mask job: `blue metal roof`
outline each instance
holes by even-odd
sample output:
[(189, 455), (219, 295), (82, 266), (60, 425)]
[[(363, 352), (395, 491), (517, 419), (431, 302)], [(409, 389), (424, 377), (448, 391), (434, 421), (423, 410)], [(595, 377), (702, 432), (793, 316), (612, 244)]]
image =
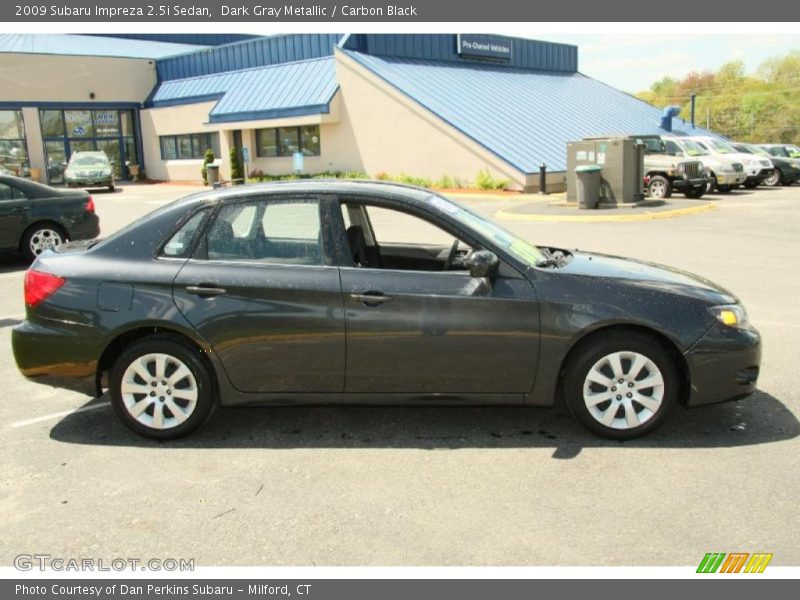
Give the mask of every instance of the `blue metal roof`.
[(197, 50), (203, 46), (182, 44), (87, 35), (41, 34), (0, 34), (0, 53), (14, 53), (91, 56), (156, 59)]
[(146, 103), (147, 107), (155, 107), (194, 103), (211, 100), (219, 100), (209, 114), (210, 123), (279, 118), (329, 112), (329, 104), (338, 88), (333, 57), (317, 59), (163, 82), (157, 86)]
[[(536, 173), (543, 161), (551, 171), (566, 171), (566, 143), (586, 137), (637, 134), (666, 134), (659, 126), (662, 110), (580, 73), (544, 72), (499, 65), (470, 62), (461, 63), (369, 55), (347, 50), (341, 50), (379, 77), (508, 163), (525, 173)], [(714, 135), (699, 128), (695, 129), (674, 119), (674, 135)]]
[(187, 78), (284, 63), (295, 62), (333, 55), (333, 48), (340, 40), (342, 34), (283, 34), (285, 35), (266, 36), (201, 50), (196, 52), (170, 57), (156, 62), (158, 82)]

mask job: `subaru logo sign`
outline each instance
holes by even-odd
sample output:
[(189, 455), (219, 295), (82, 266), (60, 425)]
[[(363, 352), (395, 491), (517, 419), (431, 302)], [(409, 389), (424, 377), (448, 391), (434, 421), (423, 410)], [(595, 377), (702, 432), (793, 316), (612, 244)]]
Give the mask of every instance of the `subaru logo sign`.
[(76, 126), (73, 130), (73, 135), (78, 136), (83, 136), (87, 133), (86, 132), (85, 128), (81, 126)]

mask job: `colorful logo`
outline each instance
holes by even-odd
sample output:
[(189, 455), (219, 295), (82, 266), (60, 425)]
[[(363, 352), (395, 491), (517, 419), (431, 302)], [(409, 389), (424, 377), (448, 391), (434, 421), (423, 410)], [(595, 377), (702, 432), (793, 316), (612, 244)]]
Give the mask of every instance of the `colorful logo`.
[(773, 557), (773, 553), (743, 553), (707, 553), (701, 561), (696, 571), (698, 573), (763, 573)]

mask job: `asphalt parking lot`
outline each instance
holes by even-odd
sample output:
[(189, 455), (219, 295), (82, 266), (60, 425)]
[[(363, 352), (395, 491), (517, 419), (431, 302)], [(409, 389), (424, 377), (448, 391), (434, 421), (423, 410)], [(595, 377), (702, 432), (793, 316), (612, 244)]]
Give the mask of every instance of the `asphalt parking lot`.
[[(10, 328), (23, 317), (22, 283), (25, 265), (13, 259), (0, 259), (0, 476), (1, 564), (10, 565), (18, 553), (44, 553), (64, 557), (193, 558), (200, 565), (696, 565), (706, 552), (773, 552), (773, 565), (800, 565), (800, 472), (798, 468), (800, 329), (800, 186), (714, 196), (717, 210), (671, 219), (637, 222), (509, 222), (504, 224), (536, 243), (620, 254), (672, 265), (712, 279), (738, 294), (765, 340), (760, 391), (744, 401), (675, 412), (664, 427), (646, 439), (618, 444), (592, 437), (563, 410), (474, 408), (282, 408), (221, 410), (197, 434), (174, 443), (158, 443), (134, 436), (116, 420), (104, 396), (96, 400), (26, 382), (17, 372), (10, 350)], [(94, 195), (104, 235), (193, 188), (176, 186), (126, 186), (115, 193)], [(488, 216), (513, 206), (514, 200), (475, 197), (467, 202)]]

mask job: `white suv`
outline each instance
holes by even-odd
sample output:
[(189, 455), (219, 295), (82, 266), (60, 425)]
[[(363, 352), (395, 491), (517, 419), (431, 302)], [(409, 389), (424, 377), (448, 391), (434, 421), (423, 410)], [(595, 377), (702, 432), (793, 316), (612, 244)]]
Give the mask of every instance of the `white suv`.
[(743, 164), (747, 177), (744, 183), (745, 187), (752, 188), (757, 187), (768, 174), (773, 172), (774, 168), (770, 160), (765, 158), (746, 153), (742, 153), (738, 150), (730, 143), (715, 138), (704, 136), (699, 136), (694, 139), (701, 145), (706, 148), (712, 153), (720, 154)]
[(663, 137), (668, 152), (677, 156), (685, 156), (695, 158), (702, 161), (706, 168), (708, 179), (708, 193), (716, 190), (721, 193), (727, 193), (744, 183), (747, 177), (742, 160), (738, 160), (738, 155), (734, 149), (732, 157), (726, 153), (720, 153), (701, 143), (705, 138), (689, 137)]

